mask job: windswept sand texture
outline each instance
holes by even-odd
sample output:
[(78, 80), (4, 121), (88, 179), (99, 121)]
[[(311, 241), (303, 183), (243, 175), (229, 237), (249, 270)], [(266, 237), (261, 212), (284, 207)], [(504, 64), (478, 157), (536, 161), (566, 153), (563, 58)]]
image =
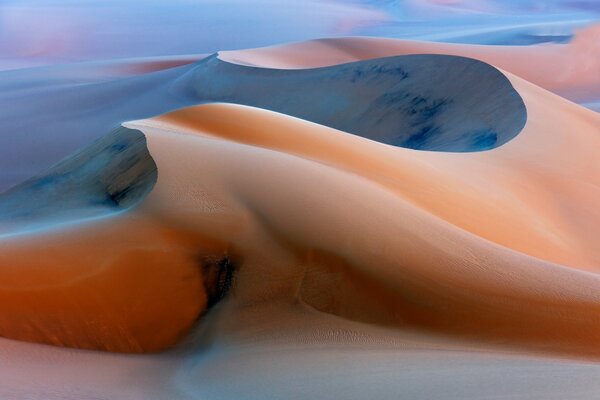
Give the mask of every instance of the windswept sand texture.
[[(215, 54), (189, 64), (177, 60), (171, 69), (150, 62), (150, 73), (134, 69), (122, 75), (108, 65), (82, 65), (80, 79), (58, 67), (51, 82), (23, 91), (24, 81), (44, 78), (16, 71), (0, 84), (0, 101), (10, 105), (13, 117), (0, 119), (2, 129), (31, 132), (13, 143), (13, 149), (32, 147), (35, 176), (0, 194), (0, 360), (0, 398), (65, 399), (478, 399), (594, 399), (600, 397), (600, 210), (600, 115), (551, 92), (580, 91), (598, 80), (591, 74), (562, 79), (553, 77), (554, 67), (518, 69), (518, 48), (439, 44), (371, 38), (342, 38)], [(560, 60), (558, 47), (575, 49), (574, 43), (529, 47), (531, 60)], [(61, 141), (69, 137), (75, 152), (56, 164), (65, 151)], [(95, 67), (109, 74), (98, 79)], [(594, 60), (577, 68), (594, 68)]]

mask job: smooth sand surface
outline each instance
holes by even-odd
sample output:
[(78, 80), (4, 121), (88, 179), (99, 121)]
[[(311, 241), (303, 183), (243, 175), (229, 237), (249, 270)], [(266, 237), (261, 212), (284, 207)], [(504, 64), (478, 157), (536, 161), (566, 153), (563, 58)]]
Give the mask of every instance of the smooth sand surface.
[(176, 343), (195, 323), (206, 304), (202, 277), (193, 258), (180, 251), (180, 244), (171, 231), (135, 217), (110, 218), (49, 231), (1, 239), (0, 256), (2, 284), (0, 288), (0, 334), (5, 337), (71, 347), (130, 352), (157, 351)]
[[(216, 104), (186, 109), (154, 119), (125, 124), (147, 133), (151, 153), (161, 172), (156, 187), (141, 207), (146, 213), (161, 215), (187, 231), (197, 230), (218, 240), (228, 242), (244, 257), (243, 266), (253, 262), (250, 254), (266, 245), (254, 240), (266, 235), (296, 257), (296, 261), (268, 261), (268, 257), (283, 250), (260, 251), (260, 265), (274, 273), (280, 263), (289, 279), (277, 278), (272, 290), (283, 295), (296, 292), (291, 263), (300, 263), (297, 277), (306, 274), (299, 294), (319, 309), (362, 321), (421, 326), (527, 345), (536, 348), (594, 353), (598, 341), (595, 284), (599, 253), (593, 244), (599, 216), (597, 212), (599, 170), (594, 161), (598, 116), (512, 77), (516, 86), (523, 89), (525, 97), (540, 100), (539, 111), (533, 105), (531, 121), (554, 101), (567, 108), (565, 119), (579, 126), (579, 145), (572, 154), (561, 145), (560, 114), (553, 120), (540, 120), (540, 125), (529, 122), (517, 138), (495, 150), (477, 153), (439, 153), (414, 151), (384, 145), (279, 114), (237, 105)], [(248, 285), (251, 292), (266, 284), (264, 275), (260, 284)], [(203, 170), (203, 180), (195, 181), (191, 175)], [(266, 287), (255, 298), (264, 300)], [(267, 233), (254, 232), (257, 225)], [(251, 266), (239, 271), (240, 278)], [(252, 170), (250, 177), (239, 172)], [(580, 326), (571, 331), (564, 326)], [(172, 213), (170, 208), (187, 212)]]
[[(0, 325), (13, 338), (87, 348), (123, 351), (157, 350), (182, 338), (178, 347), (158, 355), (103, 354), (2, 341), (0, 347), (11, 367), (0, 367), (0, 395), (50, 399), (83, 398), (178, 399), (279, 398), (363, 398), (534, 399), (593, 398), (599, 389), (600, 300), (598, 271), (600, 252), (595, 241), (600, 229), (600, 168), (596, 160), (599, 143), (600, 116), (511, 74), (506, 74), (524, 102), (528, 118), (522, 131), (506, 144), (489, 151), (464, 153), (418, 151), (388, 145), (275, 112), (234, 104), (206, 104), (123, 125), (143, 132), (158, 173), (153, 189), (134, 209), (96, 222), (82, 221), (67, 228), (21, 235), (2, 241), (2, 280), (11, 284), (1, 291), (5, 316)], [(214, 281), (202, 266), (226, 261), (234, 270), (233, 283), (222, 300), (191, 326), (206, 308)], [(57, 320), (49, 310), (61, 310), (60, 329), (68, 328), (67, 340), (48, 340), (56, 332), (46, 320), (29, 336), (11, 319), (27, 313)], [(38, 367), (40, 358), (57, 365), (49, 372)], [(81, 271), (81, 260), (89, 257), (90, 267)], [(52, 294), (58, 284), (61, 296)]]

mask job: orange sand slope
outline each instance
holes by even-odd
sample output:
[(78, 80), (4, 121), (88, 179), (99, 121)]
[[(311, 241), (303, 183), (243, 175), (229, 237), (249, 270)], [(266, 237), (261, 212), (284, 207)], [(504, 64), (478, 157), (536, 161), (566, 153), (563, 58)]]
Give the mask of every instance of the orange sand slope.
[(7, 337), (73, 347), (136, 352), (158, 350), (177, 341), (192, 327), (208, 300), (203, 287), (204, 280), (194, 257), (180, 250), (183, 245), (175, 233), (128, 211), (143, 199), (156, 182), (156, 166), (148, 153), (143, 133), (122, 128), (53, 167), (45, 176), (29, 180), (0, 196), (0, 266), (1, 285), (0, 290), (0, 335)]

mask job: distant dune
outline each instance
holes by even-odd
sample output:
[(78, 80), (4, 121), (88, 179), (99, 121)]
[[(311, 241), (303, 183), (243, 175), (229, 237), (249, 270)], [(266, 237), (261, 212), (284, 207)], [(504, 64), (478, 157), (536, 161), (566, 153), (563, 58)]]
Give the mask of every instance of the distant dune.
[(593, 25), (578, 32), (572, 41), (566, 44), (548, 44), (532, 46), (490, 46), (401, 40), (385, 38), (338, 38), (317, 40), (249, 50), (218, 52), (221, 59), (246, 65), (252, 65), (270, 68), (314, 68), (360, 60), (406, 54), (437, 54), (458, 55), (478, 59), (519, 76), (539, 86), (575, 101), (582, 102), (600, 99), (600, 74), (596, 73), (600, 68), (600, 25)]

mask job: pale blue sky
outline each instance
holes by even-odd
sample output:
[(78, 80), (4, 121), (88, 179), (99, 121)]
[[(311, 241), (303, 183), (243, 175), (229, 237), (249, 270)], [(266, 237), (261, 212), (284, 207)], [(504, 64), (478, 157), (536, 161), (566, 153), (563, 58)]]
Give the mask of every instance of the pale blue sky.
[(600, 19), (600, 0), (300, 0), (0, 0), (0, 69), (34, 65), (81, 61), (183, 54), (211, 53), (219, 50), (254, 47), (324, 37), (355, 35), (371, 35), (426, 40), (489, 44), (513, 44), (522, 45), (550, 41), (567, 41), (577, 28), (591, 24)]

